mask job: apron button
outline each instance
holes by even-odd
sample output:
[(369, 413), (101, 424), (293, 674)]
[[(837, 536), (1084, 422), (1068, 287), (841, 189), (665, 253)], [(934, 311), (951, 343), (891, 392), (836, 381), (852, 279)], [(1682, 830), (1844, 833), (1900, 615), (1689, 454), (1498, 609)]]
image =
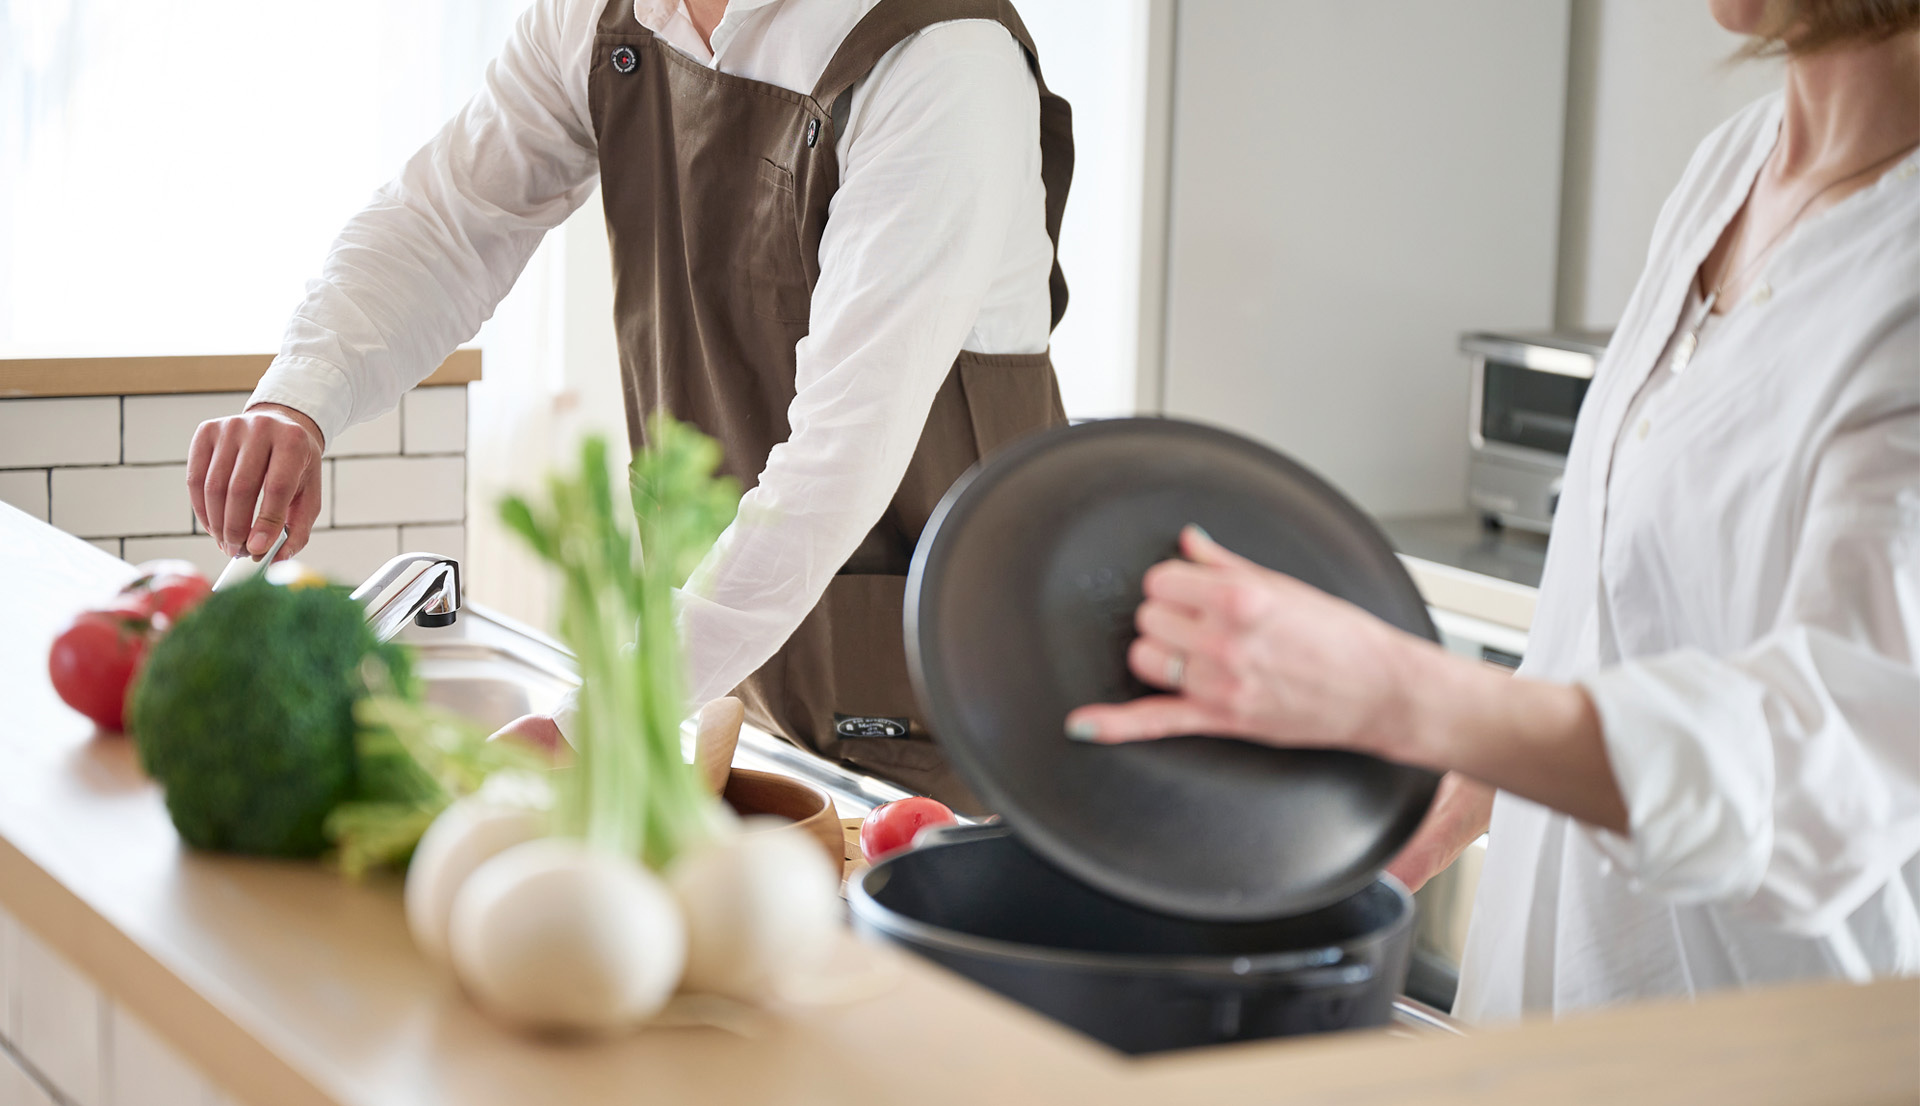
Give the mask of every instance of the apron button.
[(632, 73), (637, 66), (638, 59), (636, 53), (630, 46), (619, 46), (612, 51), (611, 62), (614, 69), (621, 74)]

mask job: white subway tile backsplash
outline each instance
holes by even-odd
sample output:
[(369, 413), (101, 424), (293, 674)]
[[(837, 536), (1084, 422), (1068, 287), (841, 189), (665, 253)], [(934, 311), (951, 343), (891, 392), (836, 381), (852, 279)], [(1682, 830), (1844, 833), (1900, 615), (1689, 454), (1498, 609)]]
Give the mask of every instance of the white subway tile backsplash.
[(125, 397), (124, 462), (131, 463), (186, 462), (193, 434), (201, 422), (238, 413), (244, 408), (248, 393), (227, 393), (192, 393), (172, 395), (131, 396)]
[(0, 471), (0, 500), (44, 522), (48, 520), (48, 471), (44, 469), (28, 469), (26, 470)]
[(0, 1050), (0, 1106), (56, 1106), (54, 1101), (25, 1070), (18, 1065), (6, 1052)]
[(294, 558), (337, 583), (356, 587), (382, 565), (400, 552), (398, 527), (371, 528), (315, 530), (307, 547)]
[(187, 534), (191, 532), (192, 510), (185, 483), (186, 465), (160, 465), (55, 469), (51, 489), (51, 524), (80, 537)]
[(91, 544), (115, 557), (121, 557), (123, 552), (122, 543), (123, 539), (117, 538), (105, 538), (103, 539), (88, 539)]
[(402, 414), (397, 408), (368, 422), (349, 427), (328, 444), (327, 455), (336, 457), (396, 454), (400, 452)]
[(465, 386), (435, 386), (413, 389), (403, 399), (403, 452), (407, 454), (461, 453), (465, 451), (467, 424), (467, 391)]
[(203, 535), (152, 538), (140, 537), (126, 538), (119, 556), (133, 565), (160, 559), (183, 559), (189, 561), (210, 580), (216, 579), (229, 561), (210, 537)]
[(22, 926), (16, 933), (18, 1044), (21, 1055), (73, 1106), (104, 1106), (101, 1081), (104, 1057), (102, 1026), (105, 999), (92, 983)]
[(409, 457), (391, 458), (343, 459), (335, 461), (333, 519), (335, 526), (448, 522), (463, 522), (465, 505), (464, 457)]
[(428, 552), (450, 557), (464, 563), (464, 527), (460, 525), (419, 525), (401, 527), (400, 542), (402, 552)]
[(84, 397), (78, 398), (10, 399), (0, 403), (0, 469), (66, 465), (114, 464), (120, 461), (120, 399), (116, 397)]
[(160, 1038), (135, 1015), (116, 1004), (112, 1006), (111, 1044), (108, 1077), (108, 1106), (206, 1106), (213, 1093), (210, 1083), (194, 1066)]

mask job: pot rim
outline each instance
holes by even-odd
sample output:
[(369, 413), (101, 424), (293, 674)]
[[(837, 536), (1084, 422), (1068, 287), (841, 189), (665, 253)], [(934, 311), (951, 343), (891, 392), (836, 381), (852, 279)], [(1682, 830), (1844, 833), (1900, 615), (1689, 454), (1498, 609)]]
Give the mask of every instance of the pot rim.
[[(1364, 946), (1389, 943), (1412, 926), (1415, 911), (1413, 896), (1398, 879), (1383, 870), (1369, 887), (1385, 884), (1401, 907), (1393, 920), (1380, 927), (1360, 933), (1340, 943), (1268, 953), (1238, 954), (1142, 954), (1057, 948), (979, 936), (910, 917), (879, 902), (866, 884), (886, 871), (887, 866), (919, 851), (955, 847), (972, 840), (1012, 835), (1004, 828), (998, 833), (925, 843), (875, 864), (849, 883), (849, 906), (856, 919), (888, 935), (930, 947), (1005, 961), (1142, 974), (1251, 978), (1315, 968), (1338, 968)], [(1195, 924), (1246, 924), (1228, 922), (1222, 923), (1193, 920)]]

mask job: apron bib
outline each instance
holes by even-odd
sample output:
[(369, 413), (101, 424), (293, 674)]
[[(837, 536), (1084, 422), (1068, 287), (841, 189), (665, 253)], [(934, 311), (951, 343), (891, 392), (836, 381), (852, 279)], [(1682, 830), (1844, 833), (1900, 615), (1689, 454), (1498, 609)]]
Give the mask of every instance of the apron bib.
[[(787, 409), (795, 394), (796, 343), (808, 333), (811, 295), (819, 274), (818, 248), (839, 177), (834, 136), (845, 127), (852, 86), (901, 41), (935, 23), (974, 18), (1001, 22), (1025, 50), (1039, 85), (1047, 231), (1056, 245), (1074, 158), (1068, 104), (1046, 90), (1030, 35), (1006, 0), (881, 0), (845, 38), (810, 95), (712, 70), (659, 41), (634, 18), (632, 0), (612, 0), (600, 18), (589, 74), (589, 95), (614, 272), (614, 310), (629, 436), (636, 450), (645, 444), (645, 421), (660, 409), (716, 438), (724, 449), (723, 470), (753, 488), (774, 446), (788, 438)], [(907, 674), (901, 623), (905, 575), (922, 529), (945, 491), (974, 462), (1017, 436), (1065, 421), (1049, 355), (986, 355), (962, 351), (939, 391), (908, 470), (887, 511), (785, 646), (738, 690), (754, 723), (829, 758), (971, 810), (978, 804), (949, 768), (920, 717)], [(1056, 258), (1049, 282), (1055, 325), (1066, 308), (1066, 286)]]

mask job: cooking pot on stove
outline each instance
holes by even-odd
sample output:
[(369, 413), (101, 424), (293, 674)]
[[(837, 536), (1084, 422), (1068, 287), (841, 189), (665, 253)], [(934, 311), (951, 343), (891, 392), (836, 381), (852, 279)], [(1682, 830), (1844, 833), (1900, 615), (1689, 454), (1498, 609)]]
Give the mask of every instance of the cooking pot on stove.
[(1386, 875), (1346, 898), (1306, 913), (1258, 922), (1227, 923), (1190, 920), (1149, 911), (1095, 890), (1038, 857), (1004, 825), (984, 824), (929, 831), (916, 847), (880, 861), (849, 884), (848, 895), (856, 930), (883, 937), (1124, 1052), (1135, 1053), (1386, 1024), (1408, 967), (1413, 933), (1413, 899), (1399, 883)]
[(1168, 419), (1121, 419), (1047, 431), (1017, 442), (972, 469), (951, 488), (924, 530), (907, 583), (904, 627), (910, 672), (924, 713), (956, 770), (1004, 824), (955, 831), (875, 865), (848, 889), (856, 923), (1127, 1052), (1386, 1023), (1406, 972), (1412, 936), (1412, 897), (1380, 870), (1418, 826), (1438, 786), (1436, 774), (1343, 751), (1274, 748), (1201, 735), (1113, 747), (1066, 740), (1064, 715), (1085, 702), (1126, 700), (1151, 691), (1128, 673), (1126, 658), (1145, 570), (1176, 554), (1181, 527), (1196, 523), (1237, 554), (1300, 579), (1421, 637), (1436, 636), (1413, 583), (1372, 520), (1312, 472), (1267, 447), (1219, 429)]

